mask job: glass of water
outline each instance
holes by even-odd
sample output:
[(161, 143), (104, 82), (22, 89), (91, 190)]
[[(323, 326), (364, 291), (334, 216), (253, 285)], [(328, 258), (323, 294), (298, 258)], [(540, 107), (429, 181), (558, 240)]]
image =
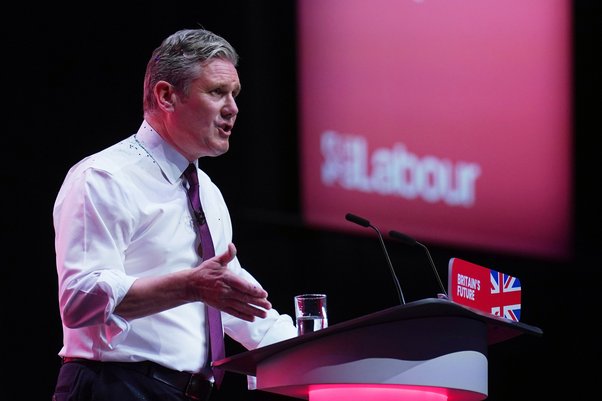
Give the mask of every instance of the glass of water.
[(326, 328), (328, 327), (327, 308), (327, 298), (325, 294), (302, 294), (294, 296), (296, 324), (298, 335), (302, 335)]

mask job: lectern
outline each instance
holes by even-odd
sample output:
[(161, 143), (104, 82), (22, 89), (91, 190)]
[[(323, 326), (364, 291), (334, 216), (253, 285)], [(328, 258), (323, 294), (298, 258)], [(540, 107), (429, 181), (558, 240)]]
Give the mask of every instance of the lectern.
[(477, 401), (488, 397), (488, 346), (524, 334), (543, 335), (542, 331), (536, 327), (498, 317), (442, 299), (429, 298), (394, 307), (334, 325), (322, 330), (235, 355), (216, 362), (217, 366), (229, 371), (256, 377), (258, 390), (314, 401), (337, 400), (426, 400)]

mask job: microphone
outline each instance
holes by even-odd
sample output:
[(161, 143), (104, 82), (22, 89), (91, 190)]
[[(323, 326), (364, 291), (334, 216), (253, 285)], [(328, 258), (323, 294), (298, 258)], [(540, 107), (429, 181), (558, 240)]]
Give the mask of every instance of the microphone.
[(402, 305), (406, 303), (402, 290), (397, 277), (394, 270), (387, 250), (381, 232), (367, 220), (358, 216), (354, 215), (348, 212), (345, 217), (347, 220), (363, 227), (370, 227), (377, 233), (384, 253), (394, 281), (398, 296)]
[(201, 226), (205, 224), (206, 220), (204, 212), (201, 209), (200, 211), (194, 210), (194, 216), (197, 223), (197, 224)]
[(443, 285), (430, 253), (427, 247), (423, 244), (417, 241), (413, 238), (407, 235), (400, 232), (394, 231), (390, 231), (389, 234), (391, 237), (399, 240), (403, 243), (410, 246), (414, 246), (418, 245), (422, 247), (425, 251), (428, 257), (429, 261), (445, 299), (447, 299), (448, 295)]

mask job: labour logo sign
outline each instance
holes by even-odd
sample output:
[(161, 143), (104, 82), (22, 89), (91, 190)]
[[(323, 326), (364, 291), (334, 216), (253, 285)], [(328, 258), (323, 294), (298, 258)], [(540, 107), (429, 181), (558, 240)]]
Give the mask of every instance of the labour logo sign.
[(449, 297), (453, 302), (514, 321), (520, 321), (521, 303), (521, 284), (519, 279), (504, 273), (453, 257), (449, 262), (448, 291)]

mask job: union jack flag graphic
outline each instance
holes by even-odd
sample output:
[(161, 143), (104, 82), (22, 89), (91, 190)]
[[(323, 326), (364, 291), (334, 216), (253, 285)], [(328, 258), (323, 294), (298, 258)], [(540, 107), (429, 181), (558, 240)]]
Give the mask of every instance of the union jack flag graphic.
[(504, 273), (457, 258), (451, 258), (449, 264), (448, 286), (449, 294), (449, 299), (456, 303), (470, 307), (489, 314), (516, 322), (520, 321), (521, 313), (521, 284), (519, 279)]
[(515, 321), (520, 321), (521, 305), (521, 284), (518, 278), (490, 269), (491, 289), (491, 295), (490, 299), (491, 305), (491, 314), (509, 319)]

